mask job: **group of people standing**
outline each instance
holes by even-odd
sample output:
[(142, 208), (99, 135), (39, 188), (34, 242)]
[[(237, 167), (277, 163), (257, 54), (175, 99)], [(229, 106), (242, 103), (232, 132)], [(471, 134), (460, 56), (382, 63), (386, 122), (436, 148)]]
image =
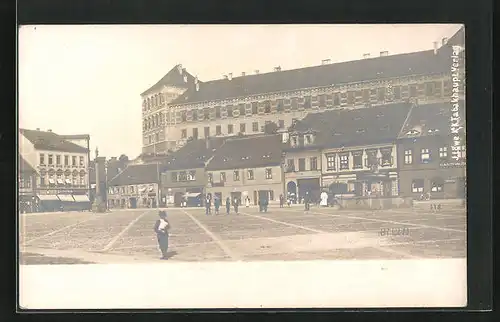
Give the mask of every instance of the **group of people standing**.
[[(228, 215), (230, 214), (231, 210), (231, 206), (232, 206), (235, 213), (238, 214), (239, 202), (238, 198), (234, 198), (232, 201), (230, 197), (227, 197), (225, 201), (226, 213)], [(211, 215), (212, 213), (212, 199), (210, 195), (209, 194), (206, 198), (205, 203), (205, 210), (206, 210), (205, 214), (207, 215)], [(218, 197), (216, 196), (213, 201), (214, 207), (214, 212), (217, 216), (220, 212), (220, 208), (222, 204), (222, 200)]]

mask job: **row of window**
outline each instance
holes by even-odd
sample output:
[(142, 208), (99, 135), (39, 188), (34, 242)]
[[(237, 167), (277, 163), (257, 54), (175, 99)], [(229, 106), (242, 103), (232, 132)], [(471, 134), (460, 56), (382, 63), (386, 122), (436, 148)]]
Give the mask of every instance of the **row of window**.
[(159, 107), (164, 103), (170, 102), (171, 101), (178, 97), (178, 94), (172, 93), (158, 93), (160, 94), (155, 94), (147, 98), (143, 99), (143, 101), (142, 106), (144, 111)]
[[(427, 148), (421, 148), (420, 151), (420, 163), (426, 164), (431, 162), (432, 156), (431, 150)], [(412, 165), (414, 161), (413, 156), (413, 149), (408, 149), (404, 151), (404, 165)], [(448, 160), (448, 147), (440, 147), (438, 153), (439, 159), (443, 161)], [(465, 145), (462, 145), (457, 152), (458, 158), (462, 159), (466, 159), (466, 149)]]
[[(48, 154), (47, 157), (47, 164), (50, 165), (54, 165), (54, 164), (58, 166), (62, 165), (67, 166), (84, 166), (84, 157), (82, 156), (76, 157), (78, 156), (71, 156), (71, 159), (69, 155), (58, 155)], [(40, 153), (39, 158), (39, 164), (41, 165), (45, 165), (46, 157), (45, 153)], [(64, 164), (62, 164), (62, 157), (64, 157)], [(77, 158), (79, 158), (79, 163), (77, 163)], [(70, 160), (71, 160), (71, 164), (70, 165)]]
[[(424, 191), (424, 179), (413, 179), (411, 185), (411, 189), (412, 193), (423, 193)], [(432, 180), (430, 185), (431, 189), (431, 192), (444, 192), (444, 184), (441, 180), (437, 181)]]
[[(259, 122), (252, 122), (252, 132), (261, 132), (265, 129), (259, 127)], [(243, 134), (247, 132), (246, 123), (239, 123), (239, 132)], [(235, 129), (233, 124), (227, 124), (227, 134), (235, 134)], [(204, 129), (204, 137), (208, 137), (212, 135), (211, 128), (207, 125)], [(223, 134), (221, 125), (215, 125), (215, 135), (217, 136)], [(198, 128), (192, 128), (192, 138), (197, 139), (199, 136)], [(181, 138), (184, 139), (188, 137), (187, 129), (181, 129)], [(285, 124), (284, 120), (279, 120), (277, 125), (281, 129), (285, 128)], [(266, 121), (267, 123), (272, 121)]]
[(143, 186), (136, 187), (132, 185), (132, 186), (109, 187), (108, 191), (110, 195), (111, 194), (123, 194), (128, 193), (132, 194), (138, 192), (153, 192), (155, 187), (151, 185), (147, 186), (149, 187)]
[[(370, 168), (377, 166), (388, 167), (394, 165), (391, 149), (380, 149), (381, 156), (380, 159), (377, 155), (377, 150), (366, 151), (367, 157), (363, 159), (363, 151), (356, 151), (341, 153), (340, 152), (337, 159), (337, 154), (333, 153), (329, 154), (326, 154), (326, 165), (327, 171), (333, 171), (337, 169), (342, 170), (349, 170), (350, 168), (349, 160), (352, 155), (352, 169), (362, 169), (365, 165), (365, 167)], [(364, 159), (364, 165), (362, 164)]]
[[(318, 161), (317, 157), (310, 157), (309, 160), (309, 167), (310, 168), (306, 169), (306, 158), (299, 158), (298, 161), (298, 171), (314, 171), (318, 170)], [(287, 162), (287, 172), (292, 172), (296, 171), (295, 160), (296, 159), (288, 159)]]
[(151, 134), (153, 135), (148, 135), (147, 138), (147, 144), (151, 144), (160, 142), (160, 134), (158, 133), (153, 134), (155, 135)]
[[(254, 170), (250, 169), (246, 170), (246, 176), (247, 180), (255, 180), (255, 174)], [(265, 179), (270, 181), (273, 177), (273, 173), (272, 168), (266, 168), (265, 171)], [(234, 170), (232, 174), (232, 178), (234, 182), (240, 181), (240, 170)], [(220, 172), (220, 182), (226, 182), (226, 172)], [(208, 181), (213, 184), (213, 173), (208, 173)]]
[(85, 177), (65, 177), (59, 176), (53, 177), (55, 176), (49, 176), (47, 180), (47, 177), (41, 176), (39, 180), (40, 180), (40, 185), (43, 186), (66, 186), (70, 185), (77, 186), (86, 186), (86, 181)]
[(164, 114), (161, 112), (157, 114), (149, 117), (143, 120), (143, 129), (144, 131), (159, 127), (165, 124), (165, 119)]
[(220, 119), (226, 117), (231, 117), (248, 116), (260, 114), (268, 114), (274, 111), (279, 112), (287, 112), (300, 109), (321, 108), (331, 108), (349, 106), (355, 106), (365, 104), (381, 104), (394, 101), (398, 101), (410, 98), (438, 98), (451, 96), (452, 90), (451, 81), (432, 81), (430, 82), (407, 85), (401, 85), (368, 89), (311, 96), (299, 97), (288, 99), (267, 100), (263, 102), (241, 103), (237, 105), (218, 106), (213, 108), (194, 109), (190, 110), (177, 112), (176, 117), (178, 123), (193, 121), (203, 121)]

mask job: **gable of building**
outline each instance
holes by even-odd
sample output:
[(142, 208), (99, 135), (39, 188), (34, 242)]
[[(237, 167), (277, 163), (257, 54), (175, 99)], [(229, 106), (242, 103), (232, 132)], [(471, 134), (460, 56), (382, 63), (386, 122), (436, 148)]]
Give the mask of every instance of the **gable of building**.
[(452, 134), (452, 124), (456, 124), (459, 128), (462, 127), (459, 132), (460, 135), (464, 133), (465, 127), (465, 101), (458, 101), (458, 119), (452, 123), (452, 117), (454, 116), (453, 105), (450, 103), (440, 103), (420, 105), (413, 108), (410, 113), (407, 120), (398, 137), (400, 139), (425, 136), (442, 135), (446, 136)]
[(146, 95), (152, 92), (156, 91), (160, 89), (164, 86), (171, 86), (183, 88), (187, 88), (190, 84), (194, 84), (196, 78), (190, 74), (185, 68), (182, 68), (182, 65), (176, 65), (163, 77), (155, 84), (141, 94), (141, 96)]
[(19, 153), (18, 158), (18, 170), (20, 174), (31, 175), (38, 173), (37, 172)]
[(36, 130), (20, 129), (20, 134), (33, 144), (34, 148), (39, 150), (56, 151), (78, 153), (87, 153), (89, 149), (68, 141), (64, 139), (56, 133)]

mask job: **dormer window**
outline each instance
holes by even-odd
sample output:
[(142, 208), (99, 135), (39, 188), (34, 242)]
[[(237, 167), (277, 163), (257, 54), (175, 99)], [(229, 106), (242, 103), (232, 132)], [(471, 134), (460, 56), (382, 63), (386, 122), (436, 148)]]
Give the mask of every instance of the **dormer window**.
[(421, 133), (417, 130), (413, 129), (409, 131), (405, 134), (408, 135), (417, 135)]
[(430, 129), (427, 131), (429, 134), (433, 134), (439, 131), (438, 129)]
[(307, 144), (311, 144), (313, 141), (313, 136), (310, 134), (308, 134), (304, 136), (305, 142)]

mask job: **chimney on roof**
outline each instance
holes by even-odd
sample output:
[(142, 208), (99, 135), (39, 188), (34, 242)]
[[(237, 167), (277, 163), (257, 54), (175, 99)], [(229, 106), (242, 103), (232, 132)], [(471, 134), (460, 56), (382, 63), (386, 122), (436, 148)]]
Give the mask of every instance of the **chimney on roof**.
[(260, 71), (258, 70), (253, 71), (256, 73), (254, 74), (259, 74)]
[(276, 66), (274, 69), (275, 72), (277, 72), (281, 71), (281, 67), (280, 66)]
[(243, 72), (242, 71), (241, 76), (245, 76), (246, 74), (247, 73)]
[(182, 76), (183, 71), (182, 64), (178, 64), (177, 66), (179, 74), (181, 74)]
[(228, 75), (223, 75), (223, 78), (227, 80), (228, 79)]
[(184, 73), (183, 79), (186, 84), (188, 81), (187, 75), (185, 74)]
[(199, 91), (199, 87), (200, 89), (199, 84), (200, 83), (196, 83), (195, 87), (196, 85), (196, 91)]
[(48, 129), (47, 132), (52, 132), (52, 129)]
[(329, 59), (326, 59), (322, 60), (322, 65), (330, 64), (331, 60)]
[(233, 74), (231, 73), (229, 73), (228, 79), (231, 80), (232, 80), (232, 78)]
[(380, 57), (383, 57), (388, 56), (388, 51), (381, 51), (380, 53)]
[(196, 75), (195, 80), (195, 84), (198, 84), (199, 80), (198, 82), (198, 78)]
[(445, 37), (443, 38), (442, 39), (442, 45), (446, 45), (448, 41), (448, 39), (449, 38)]
[(370, 53), (364, 53), (363, 56), (364, 60), (365, 59), (370, 57)]
[(433, 46), (434, 50), (434, 54), (437, 54), (438, 48), (438, 42), (433, 42), (434, 48)]
[(40, 131), (40, 128), (36, 128), (37, 131)]

